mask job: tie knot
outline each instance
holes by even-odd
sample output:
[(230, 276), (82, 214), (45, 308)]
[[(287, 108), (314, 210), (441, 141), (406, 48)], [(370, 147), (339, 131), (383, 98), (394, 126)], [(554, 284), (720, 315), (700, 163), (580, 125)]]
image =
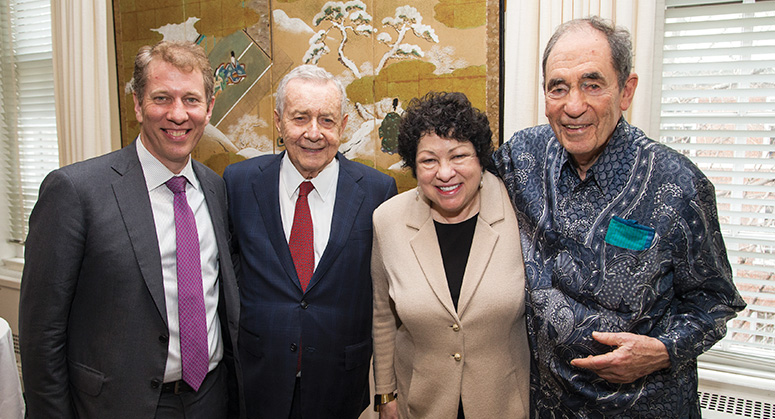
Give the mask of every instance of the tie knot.
[(187, 181), (185, 177), (181, 176), (175, 176), (168, 180), (165, 184), (174, 194), (183, 193), (185, 192), (185, 187)]
[(307, 196), (314, 188), (314, 186), (311, 182), (307, 181), (305, 181), (300, 184), (299, 191), (299, 197)]

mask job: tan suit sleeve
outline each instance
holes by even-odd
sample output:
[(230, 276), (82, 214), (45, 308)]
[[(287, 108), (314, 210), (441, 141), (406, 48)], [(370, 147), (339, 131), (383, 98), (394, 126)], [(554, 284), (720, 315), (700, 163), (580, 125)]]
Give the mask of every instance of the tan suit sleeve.
[(380, 246), (380, 236), (386, 226), (380, 222), (379, 208), (374, 214), (374, 229), (371, 264), (371, 273), (373, 284), (373, 310), (374, 368), (375, 390), (377, 394), (386, 394), (394, 392), (396, 388), (395, 370), (393, 365), (395, 346), (395, 340), (398, 324), (398, 319), (394, 311), (389, 294), (389, 287), (388, 274), (383, 262), (382, 253)]

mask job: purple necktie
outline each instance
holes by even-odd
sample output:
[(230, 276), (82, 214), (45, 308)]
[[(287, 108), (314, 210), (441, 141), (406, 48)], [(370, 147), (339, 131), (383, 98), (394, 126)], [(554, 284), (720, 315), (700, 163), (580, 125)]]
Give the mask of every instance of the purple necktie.
[(208, 372), (209, 366), (207, 331), (201, 269), (199, 240), (194, 215), (187, 201), (185, 190), (187, 181), (185, 177), (177, 176), (167, 181), (166, 185), (174, 194), (173, 204), (174, 210), (176, 237), (176, 256), (180, 345), (182, 368), (182, 379), (196, 391), (200, 386)]
[(303, 292), (305, 292), (313, 273), (314, 265), (313, 228), (308, 201), (308, 194), (315, 188), (310, 181), (301, 182), (299, 189), (299, 195), (296, 203), (294, 216), (291, 233), (289, 241), (289, 246), (300, 283)]

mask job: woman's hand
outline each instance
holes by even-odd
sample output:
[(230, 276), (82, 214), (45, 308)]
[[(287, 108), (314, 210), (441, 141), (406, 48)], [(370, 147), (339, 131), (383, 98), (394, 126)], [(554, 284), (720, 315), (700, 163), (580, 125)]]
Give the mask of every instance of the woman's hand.
[(395, 399), (385, 404), (380, 407), (379, 418), (382, 419), (398, 419), (397, 403)]

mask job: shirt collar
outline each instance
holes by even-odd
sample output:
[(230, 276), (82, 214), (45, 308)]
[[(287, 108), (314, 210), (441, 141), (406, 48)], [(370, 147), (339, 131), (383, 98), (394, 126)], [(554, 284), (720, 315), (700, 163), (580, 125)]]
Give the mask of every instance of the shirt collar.
[[(611, 161), (618, 164), (634, 159), (634, 152), (629, 150), (629, 125), (622, 115), (619, 121), (610, 140), (598, 158), (587, 171), (587, 178), (593, 180), (603, 192), (607, 192), (613, 181), (616, 174), (609, 170)], [(568, 165), (571, 170), (578, 176), (577, 170), (570, 157), (570, 155), (563, 147), (561, 157), (561, 167)]]
[[(313, 183), (314, 189), (325, 203), (334, 198), (339, 171), (339, 165), (338, 158), (334, 158), (317, 176), (308, 180)], [(290, 199), (296, 191), (301, 183), (307, 180), (303, 177), (292, 163), (286, 150), (284, 154), (280, 170), (280, 175), (283, 181), (281, 183), (286, 187), (284, 191)]]
[(139, 134), (135, 142), (137, 153), (143, 172), (148, 190), (153, 190), (164, 184), (171, 178), (175, 176), (184, 176), (194, 188), (199, 189), (199, 183), (193, 169), (191, 156), (188, 161), (180, 173), (176, 174), (171, 171), (146, 149)]
[(589, 170), (593, 173), (596, 181), (602, 190), (606, 192), (615, 192), (610, 190), (617, 177), (622, 175), (616, 173), (612, 168), (631, 167), (630, 163), (635, 157), (635, 152), (630, 149), (629, 132), (629, 124), (625, 121), (624, 117), (620, 117), (611, 139), (599, 157)]

